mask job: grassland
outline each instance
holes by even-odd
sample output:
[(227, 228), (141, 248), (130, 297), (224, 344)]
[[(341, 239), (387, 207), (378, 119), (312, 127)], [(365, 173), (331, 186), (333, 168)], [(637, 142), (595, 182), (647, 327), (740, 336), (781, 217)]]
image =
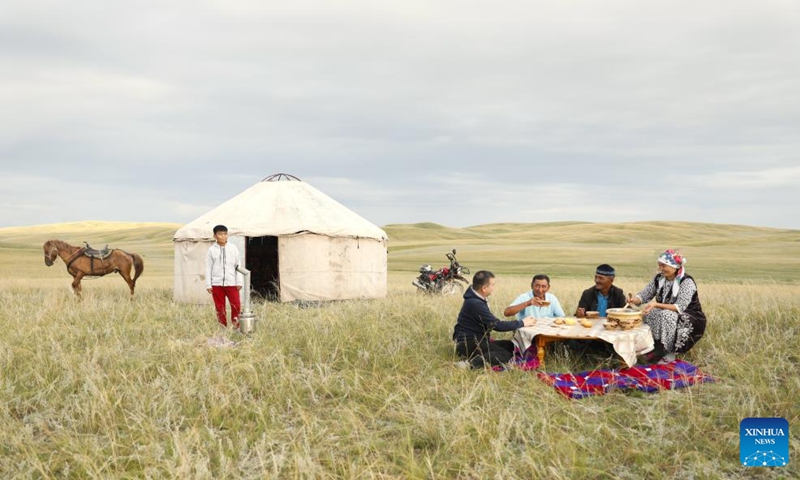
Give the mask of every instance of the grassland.
[[(0, 478), (547, 478), (564, 479), (625, 478), (798, 478), (799, 444), (800, 289), (797, 264), (800, 232), (728, 226), (686, 224), (679, 228), (649, 223), (613, 225), (571, 224), (481, 226), (464, 230), (432, 225), (391, 226), (389, 294), (384, 300), (334, 302), (310, 308), (257, 302), (258, 330), (249, 338), (217, 330), (211, 307), (171, 303), (171, 237), (178, 225), (79, 224), (0, 230)], [(544, 271), (553, 275), (553, 290), (569, 312), (598, 262), (610, 262), (623, 272), (617, 282), (627, 291), (640, 288), (652, 270), (655, 254), (667, 246), (682, 246), (701, 289), (701, 298), (710, 321), (706, 337), (685, 357), (718, 379), (717, 383), (655, 394), (619, 393), (576, 401), (565, 400), (530, 373), (474, 371), (455, 369), (450, 335), (460, 299), (418, 296), (409, 282), (419, 263), (436, 263), (453, 246), (466, 266), (492, 269), (500, 275), (491, 308), (498, 312), (529, 285), (529, 273)], [(147, 267), (131, 303), (123, 281), (117, 277), (84, 282), (85, 301), (74, 301), (62, 263), (48, 269), (42, 263), (41, 243), (54, 236), (78, 245), (84, 240), (144, 253)], [(746, 417), (784, 416), (791, 425), (791, 463), (783, 469), (746, 468), (739, 465), (739, 422)], [(581, 357), (557, 344), (548, 354), (548, 371), (575, 371), (595, 368), (604, 359)], [(216, 334), (238, 342), (235, 348), (213, 348), (207, 341)]]
[(137, 253), (143, 257), (149, 276), (156, 276), (172, 275), (172, 266), (173, 252), (172, 238), (175, 232), (182, 225), (166, 223), (97, 222), (79, 222), (25, 227), (0, 228), (0, 270), (2, 278), (62, 278), (65, 274), (63, 262), (49, 269), (44, 269), (42, 245), (49, 239), (60, 239), (76, 246), (83, 246), (85, 241), (95, 248), (102, 248), (107, 244), (112, 248), (118, 248)]
[(649, 277), (655, 270), (655, 260), (658, 254), (667, 248), (680, 248), (689, 260), (688, 267), (699, 280), (721, 282), (740, 282), (763, 281), (797, 283), (800, 279), (800, 231), (713, 224), (646, 222), (615, 224), (598, 224), (567, 222), (536, 224), (494, 224), (460, 229), (444, 227), (436, 224), (392, 225), (385, 227), (390, 239), (390, 270), (414, 272), (420, 263), (447, 262), (443, 254), (451, 248), (457, 248), (461, 263), (473, 268), (487, 268), (504, 273), (530, 274), (534, 271), (548, 273), (555, 277), (585, 278), (593, 274), (593, 267), (601, 263), (611, 263), (622, 277)]

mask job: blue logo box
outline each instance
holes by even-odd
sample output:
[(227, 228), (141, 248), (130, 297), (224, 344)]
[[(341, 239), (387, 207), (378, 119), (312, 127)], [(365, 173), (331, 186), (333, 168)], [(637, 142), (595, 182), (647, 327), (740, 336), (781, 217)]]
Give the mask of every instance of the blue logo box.
[(750, 467), (785, 467), (789, 461), (789, 425), (787, 420), (783, 418), (746, 418), (740, 422), (740, 460), (742, 465)]

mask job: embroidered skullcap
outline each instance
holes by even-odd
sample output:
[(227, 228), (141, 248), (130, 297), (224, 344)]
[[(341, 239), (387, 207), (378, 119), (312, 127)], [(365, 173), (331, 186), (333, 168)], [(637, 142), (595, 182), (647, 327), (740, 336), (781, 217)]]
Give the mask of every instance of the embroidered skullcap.
[[(673, 284), (672, 290), (673, 298), (677, 297), (679, 290), (679, 286), (683, 280), (686, 274), (685, 270), (686, 258), (682, 255), (673, 249), (668, 249), (659, 255), (658, 262), (671, 267), (677, 269), (676, 277)], [(662, 278), (659, 282), (659, 288), (663, 287), (664, 279)]]
[(615, 271), (613, 267), (607, 264), (602, 264), (598, 266), (596, 270), (596, 274), (606, 276), (615, 276)]
[(676, 269), (681, 269), (686, 262), (685, 258), (673, 249), (668, 249), (659, 255), (658, 262), (669, 266)]

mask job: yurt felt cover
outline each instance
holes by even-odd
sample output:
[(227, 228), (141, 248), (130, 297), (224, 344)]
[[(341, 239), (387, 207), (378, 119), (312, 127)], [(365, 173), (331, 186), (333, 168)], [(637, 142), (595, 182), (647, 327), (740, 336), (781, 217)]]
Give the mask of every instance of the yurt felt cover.
[(244, 254), (245, 237), (278, 236), (278, 248), (281, 301), (304, 300), (329, 300), (353, 298), (378, 298), (386, 296), (387, 256), (387, 236), (381, 229), (308, 184), (300, 181), (262, 182), (258, 183), (178, 230), (175, 235), (174, 296), (177, 302), (208, 303), (212, 300), (205, 290), (205, 256), (209, 247), (213, 242), (213, 225), (224, 224), (229, 228), (229, 240)]
[(187, 240), (213, 240), (213, 225), (224, 224), (229, 228), (229, 235), (238, 235), (251, 237), (266, 236), (276, 236), (306, 232), (336, 237), (347, 237), (370, 238), (386, 241), (388, 237), (383, 230), (305, 182), (297, 181), (263, 181), (256, 184), (210, 211), (178, 230), (173, 239), (177, 242)]

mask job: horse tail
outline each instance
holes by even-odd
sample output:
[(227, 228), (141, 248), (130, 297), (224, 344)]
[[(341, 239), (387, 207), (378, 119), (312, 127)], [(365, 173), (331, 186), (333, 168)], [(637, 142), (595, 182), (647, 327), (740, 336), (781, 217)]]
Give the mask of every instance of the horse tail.
[(132, 280), (132, 284), (133, 282), (134, 286), (136, 281), (142, 273), (144, 268), (143, 261), (142, 257), (135, 253), (128, 254), (132, 257), (134, 265), (135, 270), (135, 274)]

